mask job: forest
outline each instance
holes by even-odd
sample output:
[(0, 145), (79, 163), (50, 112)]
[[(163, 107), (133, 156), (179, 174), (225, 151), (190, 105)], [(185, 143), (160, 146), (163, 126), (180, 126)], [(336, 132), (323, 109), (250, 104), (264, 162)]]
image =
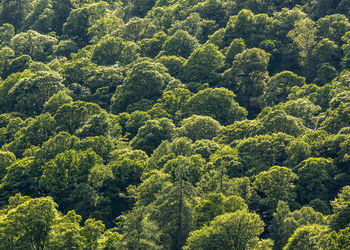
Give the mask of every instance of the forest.
[(0, 249), (30, 249), (213, 250), (236, 249), (269, 250), (350, 249), (350, 0), (32, 0), (0, 0)]

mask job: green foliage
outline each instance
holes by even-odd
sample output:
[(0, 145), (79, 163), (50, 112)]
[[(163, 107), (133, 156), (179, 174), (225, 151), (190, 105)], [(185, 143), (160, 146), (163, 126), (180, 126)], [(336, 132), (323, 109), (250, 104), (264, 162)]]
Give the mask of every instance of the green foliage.
[(36, 115), (40, 114), (44, 107), (44, 105), (50, 98), (53, 95), (59, 91), (65, 89), (62, 83), (63, 80), (61, 76), (55, 72), (51, 71), (45, 72), (46, 71), (41, 71), (35, 73), (28, 77), (20, 79), (8, 92), (8, 97), (13, 104), (14, 111), (20, 112), (29, 115)]
[(242, 210), (232, 213), (226, 213), (217, 217), (211, 222), (209, 226), (206, 226), (199, 230), (193, 231), (188, 239), (185, 249), (225, 249), (233, 247), (235, 249), (243, 249), (251, 247), (255, 247), (258, 242), (258, 237), (263, 231), (264, 224), (257, 214), (250, 213), (246, 211)]
[(2, 179), (5, 175), (7, 168), (8, 167), (13, 163), (16, 161), (16, 156), (11, 152), (4, 151), (0, 151), (0, 168), (1, 166), (0, 173), (0, 179)]
[(305, 83), (305, 78), (297, 75), (295, 73), (288, 71), (284, 71), (275, 75), (268, 81), (266, 91), (264, 95), (265, 100), (268, 106), (273, 106), (281, 102), (285, 102), (286, 101), (288, 96), (291, 92), (291, 88), (294, 86), (303, 86)]
[(326, 237), (330, 230), (327, 226), (317, 225), (312, 225), (308, 226), (303, 226), (298, 228), (289, 239), (287, 244), (283, 249), (287, 250), (296, 249), (324, 249), (327, 244), (325, 241), (325, 237)]
[(264, 206), (273, 208), (272, 211), (277, 205), (278, 201), (292, 202), (296, 197), (295, 187), (294, 183), (299, 177), (289, 169), (284, 167), (274, 166), (267, 171), (260, 172), (255, 178), (253, 183), (253, 187), (261, 197), (260, 203)]
[(55, 159), (50, 160), (43, 168), (44, 169), (43, 174), (40, 179), (40, 186), (56, 199), (58, 202), (62, 202), (67, 199), (67, 195), (78, 183), (85, 182), (88, 178), (89, 171), (94, 165), (98, 164), (102, 164), (102, 158), (96, 154), (92, 149), (85, 151), (68, 150), (62, 153), (56, 155)]
[(345, 249), (349, 247), (349, 227), (346, 228), (338, 231), (340, 232), (338, 233), (332, 232), (330, 235), (329, 240), (330, 242), (328, 248), (325, 249)]
[(307, 203), (316, 198), (327, 200), (331, 197), (333, 188), (335, 184), (332, 177), (335, 171), (332, 161), (322, 158), (310, 158), (300, 163), (296, 168), (296, 171), (299, 177), (297, 184), (298, 199), (301, 204)]
[(247, 113), (245, 109), (239, 106), (239, 104), (234, 100), (235, 96), (233, 92), (223, 88), (216, 88), (214, 89), (208, 89), (200, 91), (196, 94), (189, 98), (185, 105), (184, 109), (186, 110), (188, 115), (199, 115), (210, 116), (224, 125), (227, 125), (240, 120), (244, 119)]
[(101, 65), (111, 65), (116, 64), (117, 61), (120, 61), (120, 57), (123, 49), (124, 49), (124, 43), (123, 39), (119, 38), (109, 37), (107, 36), (100, 40), (99, 42), (94, 49), (94, 51), (92, 56), (92, 60)]
[(231, 213), (235, 212), (239, 210), (246, 210), (247, 206), (242, 198), (238, 196), (230, 196), (226, 197), (222, 194), (218, 194), (210, 193), (207, 199), (200, 202), (194, 209), (194, 217), (193, 219), (194, 223), (194, 227), (198, 229), (202, 228), (204, 226), (208, 226), (211, 221), (217, 216), (226, 213), (231, 212)]
[(157, 102), (149, 112), (151, 116), (156, 118), (159, 117), (166, 117), (171, 118), (176, 122), (177, 122), (184, 116), (183, 111), (186, 102), (192, 95), (192, 94), (189, 90), (181, 88), (176, 88), (173, 90), (165, 91), (162, 96), (162, 97), (157, 100)]
[(185, 58), (188, 58), (197, 46), (198, 48), (198, 42), (196, 38), (188, 34), (188, 32), (183, 30), (179, 30), (174, 33), (174, 34), (170, 36), (166, 39), (161, 53), (164, 55), (168, 55), (168, 56), (172, 55)]
[(85, 123), (91, 116), (96, 115), (102, 113), (102, 111), (98, 105), (92, 103), (88, 103), (80, 101), (69, 103), (61, 105), (56, 112), (54, 117), (57, 122), (60, 131), (61, 130), (66, 131), (70, 133), (73, 133)]
[(220, 128), (220, 123), (210, 117), (200, 116), (194, 115), (190, 117), (183, 120), (182, 120), (180, 129), (183, 131), (182, 133), (189, 138), (193, 140), (206, 139), (211, 139), (215, 137), (217, 135)]
[(265, 170), (269, 169), (269, 167), (276, 165), (283, 165), (283, 163), (287, 158), (285, 149), (294, 138), (283, 133), (276, 133), (278, 134), (265, 135), (257, 136), (248, 138), (243, 140), (237, 145), (238, 159), (240, 163), (240, 167), (246, 175), (253, 175)]
[(14, 26), (8, 23), (4, 23), (0, 28), (0, 43), (1, 47), (8, 46), (9, 46), (11, 39), (15, 34), (15, 31)]
[(51, 225), (53, 224), (58, 212), (56, 208), (57, 204), (55, 204), (51, 197), (41, 197), (43, 198), (30, 199), (7, 211), (5, 210), (2, 216), (0, 226), (0, 242), (2, 248), (19, 248), (42, 249), (46, 246), (47, 240)]
[(350, 102), (350, 23), (349, 0), (282, 0), (143, 0), (2, 0), (0, 7), (0, 249), (284, 249), (348, 249), (350, 158), (350, 120), (348, 107)]
[(348, 122), (349, 120), (349, 116), (350, 112), (349, 107), (350, 103), (342, 103), (341, 105), (334, 110), (332, 110), (329, 116), (322, 122), (321, 127), (328, 132), (333, 133), (337, 133), (341, 128), (349, 126)]
[(331, 217), (331, 227), (336, 230), (343, 229), (347, 227), (349, 223), (349, 219), (350, 205), (349, 207), (350, 199), (350, 186), (346, 186), (342, 188), (337, 197), (332, 201), (331, 200), (331, 205), (333, 208), (334, 215), (332, 216)]
[(170, 140), (174, 137), (175, 127), (171, 120), (164, 118), (156, 120), (150, 120), (145, 123), (146, 124), (139, 129), (137, 134), (131, 142), (131, 144), (134, 148), (143, 150), (150, 155), (154, 149), (158, 147), (160, 143), (164, 140)]
[(335, 15), (330, 15), (320, 18), (316, 23), (317, 27), (318, 35), (323, 38), (327, 38), (338, 43), (341, 42), (341, 38), (350, 28), (350, 24), (346, 16), (339, 14), (333, 14)]
[(48, 35), (44, 35), (32, 30), (28, 30), (30, 31), (20, 33), (16, 35), (11, 39), (10, 46), (15, 52), (16, 55), (27, 54), (31, 56), (34, 60), (43, 61), (47, 61), (47, 57), (53, 53), (53, 46), (57, 44), (58, 40), (54, 37)]
[(247, 49), (240, 53), (236, 55), (234, 60), (232, 64), (232, 68), (224, 72), (223, 76), (225, 81), (225, 86), (236, 93), (238, 101), (242, 107), (246, 107), (251, 114), (251, 116), (258, 114), (263, 104), (261, 100), (261, 97), (264, 92), (268, 78), (267, 68), (270, 56), (270, 54), (266, 53), (263, 49), (253, 48), (251, 49)]
[(184, 65), (184, 75), (183, 77), (186, 82), (193, 82), (208, 83), (215, 86), (219, 79), (218, 71), (220, 70), (224, 63), (224, 57), (215, 45), (209, 43), (205, 45), (194, 50)]
[(153, 57), (151, 58), (153, 58), (157, 56), (162, 49), (162, 48), (164, 44), (167, 40), (167, 36), (164, 32), (161, 32), (154, 34), (155, 35), (151, 38), (146, 38), (140, 41), (139, 44), (143, 56)]
[(123, 85), (117, 87), (116, 91), (111, 100), (111, 113), (117, 113), (125, 111), (131, 104), (134, 104), (143, 99), (152, 100), (156, 99), (160, 97), (162, 93), (162, 91), (171, 79), (171, 76), (167, 72), (166, 68), (162, 64), (149, 61), (145, 60), (134, 64), (129, 72), (126, 77)]
[[(288, 240), (295, 230), (303, 226), (311, 225), (315, 224), (320, 225), (325, 225), (325, 220), (324, 216), (320, 213), (315, 211), (311, 208), (305, 206), (298, 210), (291, 212), (287, 204), (283, 201), (279, 201), (276, 211), (273, 213), (273, 217), (269, 230), (272, 238), (275, 242), (275, 247), (281, 248), (287, 244)], [(302, 238), (303, 234), (300, 235)]]
[(71, 37), (75, 40), (80, 43), (86, 44), (88, 41), (88, 30), (95, 22), (103, 17), (106, 13), (108, 8), (108, 4), (102, 0), (101, 2), (89, 4), (83, 6), (72, 10), (63, 26), (63, 33)]

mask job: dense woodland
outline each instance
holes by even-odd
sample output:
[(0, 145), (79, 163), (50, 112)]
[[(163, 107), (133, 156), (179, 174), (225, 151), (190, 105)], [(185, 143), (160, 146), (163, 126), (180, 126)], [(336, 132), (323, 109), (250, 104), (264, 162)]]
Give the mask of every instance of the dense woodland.
[(1, 0), (0, 8), (0, 249), (240, 249), (350, 249), (350, 0), (342, 0), (64, 0)]

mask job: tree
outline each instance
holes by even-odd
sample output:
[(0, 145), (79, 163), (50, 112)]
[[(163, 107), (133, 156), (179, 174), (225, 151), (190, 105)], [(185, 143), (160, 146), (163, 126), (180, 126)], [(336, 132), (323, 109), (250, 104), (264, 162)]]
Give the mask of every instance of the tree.
[[(307, 98), (297, 98), (299, 99), (290, 100), (284, 103), (281, 103), (273, 107), (272, 110), (276, 109), (280, 109), (284, 110), (287, 115), (293, 116), (302, 119), (304, 125), (309, 128), (315, 128), (317, 125), (318, 119), (318, 115), (319, 115), (321, 111), (321, 107), (317, 105), (316, 105)], [(261, 112), (264, 113), (269, 110), (266, 107), (266, 109)]]
[(196, 38), (188, 34), (188, 32), (183, 30), (179, 30), (174, 33), (174, 34), (170, 36), (166, 39), (162, 49), (161, 54), (163, 55), (172, 56), (170, 55), (186, 58), (188, 58), (193, 51), (198, 47), (198, 42)]
[(163, 32), (159, 32), (159, 33), (154, 34), (152, 38), (146, 38), (142, 40), (138, 43), (142, 52), (143, 57), (144, 56), (147, 56), (153, 58), (157, 56), (160, 52), (161, 51), (164, 44), (167, 39), (167, 35)]
[[(84, 151), (68, 150), (55, 156), (56, 157), (45, 164), (43, 174), (40, 179), (40, 185), (44, 190), (55, 198), (62, 208), (65, 210), (73, 206), (69, 202), (69, 194), (76, 188), (79, 183), (86, 183), (88, 178), (89, 170), (95, 165), (103, 163), (102, 158), (91, 149)], [(84, 194), (81, 192), (80, 197)]]
[(173, 90), (165, 91), (162, 96), (162, 97), (157, 100), (157, 102), (149, 112), (150, 113), (152, 117), (158, 118), (158, 117), (160, 113), (160, 117), (163, 117), (172, 118), (176, 123), (180, 121), (184, 115), (183, 113), (186, 102), (192, 95), (192, 94), (189, 90), (182, 88), (176, 88)]
[(80, 232), (81, 236), (83, 237), (85, 242), (85, 247), (83, 248), (87, 249), (92, 250), (97, 248), (98, 243), (97, 241), (103, 233), (105, 229), (105, 225), (100, 221), (96, 221), (95, 219), (88, 218), (84, 223), (84, 228), (83, 226)]
[(287, 245), (282, 249), (288, 250), (296, 249), (324, 249), (327, 245), (326, 239), (330, 230), (328, 226), (322, 225), (309, 225), (307, 226), (303, 226), (298, 228), (292, 235), (288, 240), (288, 241)]
[(332, 229), (337, 230), (346, 228), (349, 224), (350, 204), (350, 186), (344, 186), (338, 194), (336, 198), (330, 202), (333, 209), (334, 215), (331, 216), (331, 219), (330, 224), (332, 228)]
[(169, 119), (165, 118), (154, 120), (150, 120), (145, 123), (146, 124), (139, 129), (137, 135), (132, 139), (131, 144), (134, 148), (144, 150), (147, 154), (151, 154), (154, 149), (156, 149), (163, 140), (172, 140), (175, 131), (175, 127), (173, 123)]
[(233, 213), (226, 213), (217, 217), (211, 222), (209, 226), (206, 226), (198, 230), (191, 232), (190, 236), (184, 249), (243, 249), (255, 247), (258, 242), (258, 237), (263, 231), (264, 223), (257, 214), (251, 213), (245, 210), (240, 210)]
[(271, 211), (274, 211), (276, 206), (280, 200), (288, 202), (293, 202), (296, 197), (295, 187), (294, 183), (299, 177), (289, 169), (285, 167), (273, 166), (267, 171), (260, 172), (255, 178), (253, 183), (253, 187), (261, 197), (259, 202), (263, 208), (266, 207)]
[(41, 146), (41, 144), (49, 139), (54, 133), (56, 126), (56, 122), (50, 114), (46, 113), (36, 117), (34, 118), (36, 119), (30, 118), (26, 120), (26, 124), (16, 135), (13, 141), (9, 145), (9, 149), (13, 152), (18, 156), (22, 155), (26, 149), (33, 145), (34, 146)]
[(31, 75), (28, 77), (20, 79), (8, 92), (8, 97), (12, 103), (15, 111), (21, 112), (28, 115), (36, 115), (40, 114), (44, 107), (44, 105), (50, 98), (53, 95), (59, 91), (65, 89), (64, 85), (62, 84), (63, 80), (60, 75), (53, 71), (46, 72), (42, 71)]
[(260, 134), (275, 133), (282, 132), (293, 136), (297, 136), (302, 134), (307, 130), (303, 123), (301, 119), (293, 117), (288, 115), (282, 110), (274, 110), (276, 111), (271, 111), (268, 113), (264, 115), (263, 112), (258, 116), (259, 121), (261, 121), (261, 126), (257, 126), (257, 133)]
[(177, 20), (173, 22), (169, 30), (170, 35), (171, 34), (179, 30), (187, 31), (191, 36), (195, 37), (202, 43), (203, 43), (207, 40), (207, 36), (213, 33), (217, 28), (217, 26), (214, 21), (202, 19), (198, 13), (195, 12), (193, 13), (188, 14), (184, 20)]
[(43, 111), (49, 112), (52, 115), (54, 115), (61, 105), (68, 103), (72, 103), (73, 101), (72, 97), (68, 95), (67, 91), (60, 90), (62, 91), (59, 91), (50, 97), (50, 99), (46, 102), (45, 102)]
[(26, 16), (30, 10), (31, 5), (30, 1), (24, 0), (18, 0), (14, 1), (6, 0), (2, 2), (2, 10), (0, 14), (0, 24), (8, 23), (13, 25), (17, 31), (21, 30), (23, 23), (24, 20)]
[(178, 79), (182, 77), (183, 75), (184, 63), (185, 65), (186, 59), (182, 57), (172, 56), (162, 56), (157, 59), (157, 61), (158, 61), (164, 65), (167, 68), (170, 75)]
[(339, 233), (333, 232), (329, 235), (329, 247), (325, 249), (345, 249), (349, 247), (349, 239), (350, 237), (349, 228), (350, 230), (349, 226), (344, 229), (339, 230)]
[(317, 32), (314, 21), (308, 18), (304, 19), (296, 22), (293, 29), (288, 33), (288, 37), (290, 37), (295, 45), (299, 50), (299, 54), (301, 58), (301, 63), (300, 61), (301, 66), (305, 68), (306, 79), (310, 81), (313, 77), (312, 72), (312, 65), (311, 56), (312, 50), (316, 44), (316, 32)]
[(316, 23), (318, 35), (322, 38), (327, 38), (337, 43), (341, 43), (341, 38), (346, 32), (350, 30), (350, 24), (346, 16), (344, 15), (338, 14), (334, 14), (332, 15), (328, 15), (319, 19)]
[(219, 76), (218, 72), (224, 64), (224, 57), (222, 53), (218, 51), (218, 48), (213, 44), (209, 43), (205, 45), (196, 49), (190, 56), (184, 65), (184, 75), (183, 77), (186, 82), (191, 82), (208, 83), (215, 86), (219, 80)]
[(229, 45), (233, 39), (238, 38), (242, 38), (245, 42), (249, 48), (256, 47), (261, 42), (268, 39), (269, 35), (270, 36), (274, 21), (272, 18), (265, 14), (254, 15), (252, 11), (248, 9), (243, 8), (237, 15), (231, 17), (225, 28), (224, 41), (225, 46)]
[(241, 38), (236, 38), (238, 39), (233, 39), (230, 45), (227, 47), (225, 55), (226, 57), (225, 63), (229, 66), (232, 66), (232, 62), (233, 62), (236, 55), (243, 52), (246, 48), (246, 46), (244, 40)]
[(209, 0), (201, 2), (197, 3), (193, 8), (193, 11), (198, 12), (202, 18), (214, 20), (220, 27), (224, 27), (227, 22), (231, 13), (230, 12), (230, 8), (229, 3), (217, 0)]
[[(0, 246), (7, 249), (16, 248), (44, 249), (47, 245), (48, 237), (51, 225), (53, 225), (55, 219), (58, 215), (57, 206), (54, 202), (51, 197), (43, 197), (34, 199), (30, 198), (22, 202), (13, 208), (6, 211), (2, 210), (2, 219), (0, 223)], [(21, 194), (18, 194), (14, 197), (20, 198)]]
[(235, 195), (226, 197), (220, 193), (219, 194), (209, 193), (207, 199), (201, 201), (194, 209), (193, 221), (195, 229), (199, 229), (204, 226), (208, 226), (213, 219), (217, 216), (230, 212), (231, 213), (235, 212), (239, 210), (246, 210), (247, 206), (244, 200), (240, 197)]
[(339, 107), (338, 107), (334, 110), (332, 110), (325, 120), (321, 123), (321, 127), (325, 130), (330, 133), (337, 133), (340, 129), (344, 127), (348, 127), (350, 125), (348, 124), (350, 113), (350, 103), (341, 103)]
[(232, 64), (232, 68), (224, 72), (223, 76), (225, 81), (224, 83), (229, 89), (234, 91), (237, 95), (237, 99), (241, 106), (246, 107), (249, 111), (251, 118), (258, 114), (263, 105), (262, 101), (260, 100), (266, 86), (266, 82), (268, 79), (268, 75), (267, 68), (270, 56), (270, 54), (266, 53), (263, 49), (253, 48), (251, 49), (247, 49), (240, 53), (236, 55), (234, 60)]
[(68, 85), (72, 85), (73, 83), (84, 84), (94, 73), (97, 66), (97, 65), (91, 62), (88, 58), (84, 57), (80, 58), (77, 58), (69, 61), (63, 64), (60, 68), (60, 72), (65, 79)]
[(145, 125), (147, 121), (151, 119), (150, 115), (143, 111), (133, 111), (135, 112), (131, 113), (127, 121), (126, 120), (125, 129), (127, 134), (128, 132), (128, 137), (131, 139), (135, 137), (137, 135), (138, 129)]
[(166, 163), (170, 160), (174, 159), (178, 156), (183, 156), (188, 157), (193, 155), (193, 144), (192, 140), (186, 137), (179, 137), (170, 141), (168, 140), (162, 142), (153, 152), (148, 162), (148, 168), (153, 169), (159, 169), (163, 168)]
[(9, 197), (14, 195), (19, 192), (28, 195), (32, 194), (37, 192), (38, 188), (36, 177), (37, 173), (38, 174), (35, 168), (33, 157), (25, 157), (16, 161), (9, 166), (8, 166), (5, 177), (2, 179), (0, 204), (6, 205)]
[[(88, 28), (88, 35), (90, 39), (90, 42), (95, 43), (99, 41), (104, 37), (109, 34), (112, 34), (119, 31), (123, 27), (124, 23), (122, 19), (121, 20), (121, 15), (117, 16), (109, 13), (105, 16), (99, 19), (95, 22), (93, 23), (91, 27)], [(114, 13), (117, 12), (118, 8), (117, 6), (116, 9)]]
[(289, 144), (286, 149), (287, 155), (287, 159), (284, 163), (284, 165), (290, 168), (294, 169), (298, 164), (304, 160), (308, 159), (312, 154), (312, 149), (310, 144), (305, 142), (301, 140), (296, 139), (289, 143)]
[(100, 65), (112, 65), (117, 63), (117, 61), (120, 61), (122, 51), (124, 48), (124, 40), (118, 37), (114, 37), (106, 36), (97, 43), (95, 48), (94, 49), (93, 53), (92, 58), (93, 61)]
[(193, 115), (192, 116), (181, 121), (181, 124), (180, 122), (182, 132), (184, 135), (193, 140), (206, 139), (212, 139), (217, 135), (220, 128), (220, 123), (210, 117)]
[(134, 104), (143, 100), (152, 100), (156, 99), (160, 97), (164, 88), (172, 78), (167, 72), (167, 70), (162, 64), (158, 63), (154, 63), (148, 60), (144, 60), (134, 64), (131, 69), (128, 73), (124, 81), (123, 85), (117, 87), (116, 91), (111, 100), (111, 113), (117, 113), (122, 112), (127, 110), (128, 106)]
[(287, 158), (286, 152), (286, 148), (293, 139), (294, 138), (283, 133), (276, 133), (278, 134), (265, 135), (261, 135), (253, 137), (248, 138), (241, 141), (237, 146), (238, 156), (238, 160), (240, 163), (239, 168), (248, 176), (256, 174), (262, 171), (266, 170), (275, 165), (283, 165), (283, 163)]
[(81, 216), (76, 214), (74, 210), (72, 210), (65, 215), (57, 219), (55, 223), (52, 227), (49, 235), (48, 248), (67, 248), (71, 249), (78, 248), (83, 248), (85, 247), (83, 238), (80, 234), (81, 228), (79, 224), (81, 220)]
[(128, 15), (133, 16), (137, 16), (141, 17), (145, 16), (150, 9), (155, 5), (157, 1), (155, 0), (149, 0), (145, 1), (137, 0), (128, 0), (127, 3), (128, 3), (128, 7), (127, 11)]
[(122, 154), (115, 159), (109, 162), (108, 167), (110, 167), (116, 179), (113, 181), (113, 185), (117, 186), (122, 192), (125, 192), (128, 186), (133, 185), (139, 185), (141, 177), (145, 169), (146, 161), (148, 157), (145, 152), (139, 150), (135, 150)]
[(312, 52), (312, 57), (316, 64), (321, 65), (318, 67), (320, 67), (326, 63), (330, 65), (337, 66), (338, 68), (340, 53), (339, 47), (336, 44), (336, 43), (328, 39), (329, 38), (324, 38), (317, 43)]
[(43, 35), (37, 32), (32, 30), (28, 30), (27, 32), (23, 32), (16, 35), (11, 39), (10, 46), (14, 51), (16, 55), (28, 54), (35, 60), (46, 62), (48, 58), (53, 52), (53, 47), (59, 42), (55, 37), (48, 35)]
[(194, 201), (194, 188), (187, 180), (189, 177), (189, 173), (186, 168), (186, 162), (181, 160), (181, 157), (177, 163), (177, 165), (172, 182), (164, 183), (154, 202), (154, 208), (151, 217), (160, 229), (160, 237), (163, 247), (169, 249), (181, 249), (185, 243), (192, 226), (192, 212)]
[(102, 114), (101, 108), (97, 104), (78, 101), (76, 102), (68, 103), (61, 105), (56, 112), (54, 117), (57, 122), (58, 128), (61, 131), (66, 131), (72, 134), (78, 129), (86, 123), (86, 121), (94, 115)]
[(273, 213), (273, 217), (269, 230), (272, 238), (275, 242), (275, 247), (280, 249), (287, 244), (288, 240), (295, 230), (301, 227), (314, 224), (321, 225), (325, 225), (326, 223), (325, 217), (320, 213), (315, 211), (310, 207), (305, 206), (298, 210), (290, 212), (289, 207), (286, 202), (280, 201), (279, 202), (275, 213)]
[(4, 47), (0, 49), (0, 60), (1, 64), (0, 69), (0, 77), (2, 76), (6, 76), (9, 69), (9, 67), (11, 60), (14, 56), (15, 55), (13, 50), (8, 47)]
[(284, 71), (275, 75), (267, 82), (267, 86), (266, 91), (264, 94), (264, 98), (267, 104), (267, 105), (272, 106), (279, 104), (280, 102), (284, 102), (286, 101), (288, 96), (291, 92), (291, 90), (293, 86), (297, 86), (302, 87), (305, 83), (305, 78), (297, 75), (294, 73), (290, 71)]
[(67, 35), (79, 43), (83, 45), (88, 43), (89, 39), (88, 34), (88, 30), (95, 22), (103, 17), (106, 13), (108, 9), (108, 4), (105, 2), (100, 2), (96, 3), (88, 4), (79, 8), (74, 9), (70, 12), (66, 22), (64, 23), (63, 28), (63, 34)]
[(245, 138), (257, 135), (257, 130), (261, 123), (257, 120), (244, 120), (242, 121), (238, 121), (225, 127), (221, 127), (217, 137), (214, 138), (215, 141), (219, 143), (236, 145), (235, 144), (238, 140), (245, 139)]
[(55, 12), (53, 8), (53, 1), (51, 0), (37, 0), (32, 3), (30, 11), (26, 17), (24, 21), (24, 27), (27, 29), (32, 29), (38, 31), (42, 33), (47, 33), (52, 30), (53, 30), (53, 24), (55, 16)]
[(235, 96), (234, 93), (224, 88), (217, 88), (213, 89), (207, 89), (200, 91), (187, 100), (184, 109), (187, 115), (199, 115), (210, 116), (224, 125), (227, 125), (240, 120), (244, 119), (247, 113), (245, 109), (239, 106), (239, 105), (234, 99)]
[(162, 169), (165, 173), (169, 173), (173, 181), (176, 181), (177, 175), (177, 170), (179, 167), (183, 168), (182, 170), (184, 173), (184, 180), (188, 182), (192, 185), (195, 186), (200, 180), (203, 173), (203, 166), (205, 163), (204, 159), (201, 156), (197, 155), (192, 155), (188, 157), (186, 157), (181, 155), (176, 157), (172, 159), (168, 159), (165, 163), (163, 168)]
[(193, 147), (193, 153), (201, 155), (206, 161), (208, 161), (211, 154), (215, 152), (220, 147), (218, 143), (217, 143), (212, 140), (206, 139), (202, 139), (194, 142)]
[(0, 25), (0, 47), (1, 47), (9, 46), (11, 40), (14, 35), (15, 37), (15, 30), (14, 26), (8, 23), (4, 23), (1, 27)]
[(147, 17), (143, 18), (135, 17), (133, 17), (123, 26), (120, 32), (121, 36), (124, 40), (136, 42), (146, 38), (152, 38), (154, 34), (160, 31), (158, 27), (154, 24), (152, 19)]
[(332, 191), (335, 185), (333, 177), (335, 171), (335, 167), (333, 166), (332, 161), (322, 158), (310, 158), (300, 163), (296, 168), (296, 172), (299, 177), (297, 184), (298, 200), (301, 204), (307, 203), (316, 198), (327, 200), (334, 195)]
[(149, 219), (149, 215), (150, 211), (146, 207), (140, 206), (135, 206), (132, 211), (129, 212), (122, 215), (117, 218), (119, 220), (118, 224), (123, 234), (121, 236), (121, 241), (126, 249), (161, 249), (157, 244), (159, 238), (159, 233), (156, 232), (160, 230), (159, 229), (154, 222)]
[(7, 168), (13, 163), (16, 161), (16, 157), (12, 152), (4, 151), (0, 151), (0, 180), (2, 180), (6, 173)]

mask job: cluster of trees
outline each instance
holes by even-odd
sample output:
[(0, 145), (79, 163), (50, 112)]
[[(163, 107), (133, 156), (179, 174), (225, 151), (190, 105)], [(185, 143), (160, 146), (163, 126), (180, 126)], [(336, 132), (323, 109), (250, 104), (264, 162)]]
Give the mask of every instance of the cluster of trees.
[(0, 249), (275, 249), (348, 249), (350, 245), (350, 35), (350, 2), (346, 0), (302, 0), (298, 1), (236, 0), (3, 0), (0, 4)]

